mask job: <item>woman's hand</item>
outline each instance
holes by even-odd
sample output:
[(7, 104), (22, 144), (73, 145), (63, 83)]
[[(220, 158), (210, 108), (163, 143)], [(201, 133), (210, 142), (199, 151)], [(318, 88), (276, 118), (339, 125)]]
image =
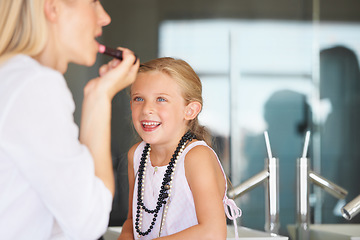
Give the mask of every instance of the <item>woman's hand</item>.
[(80, 141), (87, 146), (91, 153), (94, 160), (95, 174), (98, 177), (102, 180), (107, 188), (114, 194), (115, 188), (114, 179), (111, 156), (111, 102), (114, 96), (120, 91), (129, 85), (135, 80), (139, 66), (139, 60), (134, 64), (135, 60), (135, 56), (129, 49), (121, 49), (123, 52), (123, 61), (113, 60), (100, 68), (100, 77), (93, 79), (85, 86), (80, 129)]
[(86, 85), (85, 90), (85, 96), (89, 92), (95, 91), (99, 91), (100, 94), (106, 94), (110, 100), (120, 91), (128, 86), (133, 83), (136, 77), (139, 66), (139, 61), (136, 57), (133, 52), (128, 49), (122, 48), (117, 48), (123, 51), (123, 60), (113, 59), (109, 63), (105, 64), (100, 67), (99, 72), (100, 77), (93, 79)]

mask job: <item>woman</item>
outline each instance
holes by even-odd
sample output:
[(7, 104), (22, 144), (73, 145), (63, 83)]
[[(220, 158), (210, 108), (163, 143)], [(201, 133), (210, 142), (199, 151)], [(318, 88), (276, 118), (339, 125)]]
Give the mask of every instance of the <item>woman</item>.
[(114, 95), (134, 81), (139, 65), (139, 60), (134, 65), (135, 57), (130, 50), (123, 49), (123, 61), (113, 60), (99, 69), (100, 77), (90, 80), (85, 88), (80, 133), (73, 119), (74, 103), (70, 92), (62, 75), (70, 62), (87, 66), (94, 65), (99, 46), (95, 39), (102, 34), (102, 27), (109, 24), (111, 19), (97, 0), (0, 0), (0, 171), (0, 236), (4, 239), (98, 239), (105, 231), (108, 223), (114, 191), (114, 180), (110, 148), (110, 132), (111, 102)]

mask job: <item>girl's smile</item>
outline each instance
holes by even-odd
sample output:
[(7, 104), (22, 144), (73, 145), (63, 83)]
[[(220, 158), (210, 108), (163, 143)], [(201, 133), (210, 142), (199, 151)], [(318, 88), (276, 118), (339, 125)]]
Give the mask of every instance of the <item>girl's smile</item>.
[(156, 129), (158, 128), (156, 127), (159, 127), (161, 123), (159, 122), (153, 121), (149, 121), (143, 120), (145, 121), (141, 121), (142, 126), (144, 131), (152, 131)]

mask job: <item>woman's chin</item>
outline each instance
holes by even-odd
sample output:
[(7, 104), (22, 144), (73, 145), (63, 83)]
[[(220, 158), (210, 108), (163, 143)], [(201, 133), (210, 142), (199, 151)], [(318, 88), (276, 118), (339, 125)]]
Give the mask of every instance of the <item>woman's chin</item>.
[(86, 59), (83, 59), (83, 61), (80, 61), (82, 62), (77, 64), (85, 66), (87, 67), (90, 67), (94, 65), (96, 61), (96, 55), (94, 56), (90, 56)]

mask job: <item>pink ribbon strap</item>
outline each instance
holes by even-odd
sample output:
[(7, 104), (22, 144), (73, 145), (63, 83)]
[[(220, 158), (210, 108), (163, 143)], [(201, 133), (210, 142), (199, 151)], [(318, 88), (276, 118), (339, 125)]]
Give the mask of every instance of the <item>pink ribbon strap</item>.
[[(235, 231), (235, 239), (238, 239), (238, 232), (236, 219), (240, 217), (242, 214), (242, 212), (240, 208), (239, 209), (233, 199), (229, 199), (226, 195), (223, 201), (225, 212), (227, 217), (231, 220), (233, 220), (234, 227)], [(229, 210), (230, 208), (230, 212)]]

